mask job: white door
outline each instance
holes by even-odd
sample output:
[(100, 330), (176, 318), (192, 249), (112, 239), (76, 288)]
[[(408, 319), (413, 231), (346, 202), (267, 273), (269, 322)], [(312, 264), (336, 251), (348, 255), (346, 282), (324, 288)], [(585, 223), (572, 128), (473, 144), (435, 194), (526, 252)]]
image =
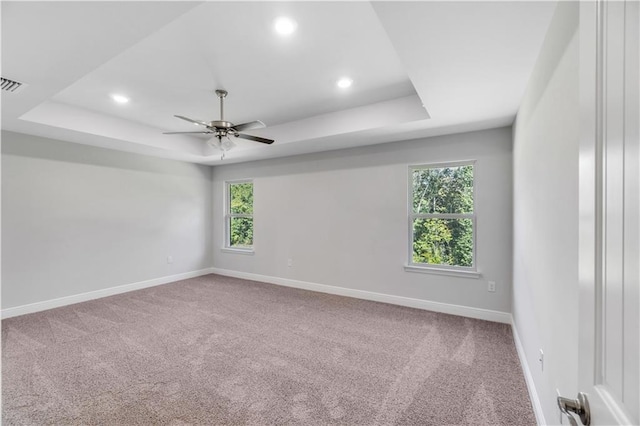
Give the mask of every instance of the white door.
[(638, 0), (582, 1), (580, 8), (580, 71), (581, 111), (580, 172), (580, 211), (579, 222), (580, 244), (579, 259), (580, 271), (579, 388), (586, 395), (590, 408), (590, 424), (598, 425), (640, 424), (640, 248), (640, 153), (639, 144), (640, 100), (639, 73), (640, 43), (640, 4)]

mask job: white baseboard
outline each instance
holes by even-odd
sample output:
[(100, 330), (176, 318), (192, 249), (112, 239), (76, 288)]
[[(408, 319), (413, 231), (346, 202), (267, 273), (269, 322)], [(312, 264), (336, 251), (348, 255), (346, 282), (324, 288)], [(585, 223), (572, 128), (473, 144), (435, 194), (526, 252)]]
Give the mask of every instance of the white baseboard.
[(211, 268), (199, 270), (168, 276), (153, 279), (124, 285), (68, 296), (35, 303), (2, 309), (0, 317), (3, 319), (50, 309), (82, 302), (141, 289), (156, 286), (173, 282), (205, 275), (212, 273)]
[(361, 299), (374, 301), (398, 305), (455, 315), (509, 324), (511, 323), (511, 317), (509, 313), (431, 301), (373, 292), (302, 281), (256, 274), (223, 269), (213, 267), (211, 272), (216, 274), (291, 287)]
[(524, 348), (519, 337), (516, 326), (512, 317), (511, 322), (514, 340), (520, 363), (522, 367), (530, 398), (536, 419), (538, 425), (543, 426), (547, 424), (544, 415), (541, 404), (529, 365), (526, 358)]

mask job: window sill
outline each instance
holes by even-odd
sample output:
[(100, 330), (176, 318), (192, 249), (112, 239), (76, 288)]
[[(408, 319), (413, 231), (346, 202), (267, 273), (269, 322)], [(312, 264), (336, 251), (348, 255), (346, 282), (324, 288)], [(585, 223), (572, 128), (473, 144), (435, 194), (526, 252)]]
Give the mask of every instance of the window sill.
[(451, 276), (478, 279), (482, 277), (481, 273), (476, 271), (470, 271), (454, 269), (437, 268), (425, 266), (411, 265), (404, 265), (404, 271), (409, 272), (431, 274)]
[(249, 249), (222, 247), (224, 248), (220, 248), (221, 252), (234, 254), (253, 255), (255, 253), (253, 248)]

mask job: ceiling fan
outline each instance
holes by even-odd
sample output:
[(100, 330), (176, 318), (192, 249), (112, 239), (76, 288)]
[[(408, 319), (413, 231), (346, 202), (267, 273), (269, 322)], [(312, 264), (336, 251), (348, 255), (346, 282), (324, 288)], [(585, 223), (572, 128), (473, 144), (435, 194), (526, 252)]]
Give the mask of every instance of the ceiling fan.
[(224, 120), (224, 98), (227, 96), (228, 92), (224, 90), (216, 90), (215, 92), (220, 101), (220, 120), (216, 120), (208, 122), (192, 119), (178, 115), (174, 116), (178, 118), (204, 127), (205, 129), (198, 131), (166, 132), (162, 134), (208, 134), (213, 136), (208, 143), (224, 152), (234, 147), (235, 145), (229, 136), (232, 136), (266, 144), (272, 144), (274, 140), (246, 134), (240, 132), (246, 130), (264, 128), (265, 124), (259, 120), (235, 125), (237, 124)]

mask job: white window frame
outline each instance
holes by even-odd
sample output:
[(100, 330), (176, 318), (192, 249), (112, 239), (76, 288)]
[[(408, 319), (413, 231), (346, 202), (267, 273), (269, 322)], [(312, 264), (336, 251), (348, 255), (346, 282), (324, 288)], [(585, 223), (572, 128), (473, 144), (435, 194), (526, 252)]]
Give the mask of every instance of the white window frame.
[[(233, 180), (225, 181), (224, 198), (224, 241), (221, 251), (229, 253), (246, 254), (254, 255), (255, 239), (255, 230), (254, 213), (250, 214), (231, 214), (231, 186), (236, 184), (251, 183), (252, 185), (253, 191), (255, 191), (255, 185), (252, 179), (242, 179), (240, 180)], [(254, 229), (253, 230), (254, 241), (251, 247), (235, 247), (231, 246), (230, 235), (230, 227), (232, 218), (251, 218)]]
[[(477, 169), (475, 160), (465, 160), (463, 161), (433, 163), (414, 165), (408, 166), (408, 198), (407, 202), (408, 210), (408, 262), (403, 269), (408, 272), (416, 272), (458, 276), (473, 278), (480, 278), (481, 275), (477, 268), (477, 208), (476, 185), (476, 171)], [(427, 214), (423, 213), (419, 214), (413, 212), (413, 171), (434, 168), (459, 167), (461, 166), (472, 166), (474, 171), (473, 180), (473, 213), (461, 214), (443, 214), (433, 213)], [(427, 219), (429, 218), (452, 219), (471, 219), (472, 223), (472, 266), (468, 267), (462, 266), (421, 263), (415, 263), (413, 260), (413, 240), (414, 236), (413, 229), (413, 223), (415, 219)]]

